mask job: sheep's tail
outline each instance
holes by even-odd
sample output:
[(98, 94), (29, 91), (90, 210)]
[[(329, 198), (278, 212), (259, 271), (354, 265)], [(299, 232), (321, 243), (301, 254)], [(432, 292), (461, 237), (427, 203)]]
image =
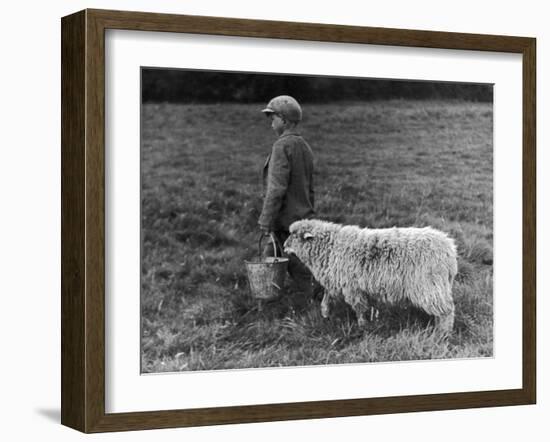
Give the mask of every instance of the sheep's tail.
[(457, 267), (456, 258), (450, 256), (445, 263), (429, 276), (424, 273), (423, 282), (420, 286), (424, 289), (419, 291), (420, 296), (415, 296), (413, 302), (430, 314), (439, 317), (443, 317), (449, 315), (454, 316), (455, 307), (452, 292), (452, 287), (457, 271)]

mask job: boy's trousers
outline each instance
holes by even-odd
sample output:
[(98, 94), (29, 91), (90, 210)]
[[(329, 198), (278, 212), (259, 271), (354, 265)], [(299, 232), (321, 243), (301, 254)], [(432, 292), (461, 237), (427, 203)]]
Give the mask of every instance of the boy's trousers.
[[(289, 232), (284, 230), (273, 231), (273, 233), (276, 239), (277, 247), (277, 256), (289, 258), (288, 267), (288, 272), (296, 284), (298, 289), (307, 297), (311, 297), (313, 295), (314, 283), (314, 279), (308, 268), (294, 255), (285, 255), (282, 249), (284, 243), (289, 236)], [(270, 241), (265, 244), (263, 252), (264, 256), (271, 257), (275, 256), (272, 242)]]

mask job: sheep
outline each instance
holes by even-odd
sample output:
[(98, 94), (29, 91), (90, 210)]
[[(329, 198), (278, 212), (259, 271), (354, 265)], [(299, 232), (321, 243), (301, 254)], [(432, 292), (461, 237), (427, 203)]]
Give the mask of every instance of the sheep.
[(448, 333), (453, 329), (455, 308), (451, 291), (454, 278), (457, 273), (456, 247), (453, 240), (444, 233), (430, 227), (418, 228), (409, 227), (403, 228), (369, 229), (311, 219), (296, 221), (290, 227), (290, 235), (284, 244), (285, 253), (296, 255), (310, 270), (315, 278), (326, 289), (321, 305), (322, 316), (328, 319), (331, 299), (341, 297), (355, 310), (360, 327), (365, 325), (364, 314), (369, 307), (369, 301), (376, 303), (382, 301), (393, 305), (408, 301), (436, 318), (436, 327)]

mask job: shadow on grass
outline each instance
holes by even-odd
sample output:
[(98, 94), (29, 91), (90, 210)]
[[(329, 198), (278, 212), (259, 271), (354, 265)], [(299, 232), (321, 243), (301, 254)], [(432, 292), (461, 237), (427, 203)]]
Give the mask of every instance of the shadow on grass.
[(254, 299), (250, 296), (238, 296), (233, 299), (233, 310), (237, 318), (237, 327), (259, 321), (270, 322), (292, 317), (295, 321), (308, 320), (308, 316), (316, 316), (316, 318), (309, 318), (321, 330), (339, 329), (346, 328), (345, 339), (340, 339), (336, 346), (342, 348), (362, 340), (365, 334), (375, 335), (385, 338), (395, 335), (405, 329), (413, 329), (422, 330), (433, 326), (434, 318), (422, 310), (411, 305), (401, 306), (389, 306), (385, 304), (376, 305), (372, 312), (367, 313), (367, 324), (361, 328), (358, 324), (356, 315), (353, 309), (342, 300), (336, 300), (333, 304), (329, 318), (322, 318), (320, 314), (322, 295), (310, 298), (305, 298), (302, 293), (287, 288), (279, 298), (269, 301), (261, 301)]

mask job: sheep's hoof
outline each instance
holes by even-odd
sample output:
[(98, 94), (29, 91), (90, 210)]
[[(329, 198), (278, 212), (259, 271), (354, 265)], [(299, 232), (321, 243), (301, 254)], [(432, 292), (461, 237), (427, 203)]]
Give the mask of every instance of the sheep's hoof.
[(329, 309), (325, 307), (322, 306), (321, 309), (321, 314), (323, 318), (328, 319), (329, 315)]
[(357, 322), (358, 320), (358, 326), (360, 327), (364, 327), (366, 325), (366, 321), (364, 317), (360, 316), (359, 315)]
[(379, 316), (379, 311), (377, 308), (371, 307), (370, 310), (370, 318), (369, 320), (370, 322), (377, 321)]

